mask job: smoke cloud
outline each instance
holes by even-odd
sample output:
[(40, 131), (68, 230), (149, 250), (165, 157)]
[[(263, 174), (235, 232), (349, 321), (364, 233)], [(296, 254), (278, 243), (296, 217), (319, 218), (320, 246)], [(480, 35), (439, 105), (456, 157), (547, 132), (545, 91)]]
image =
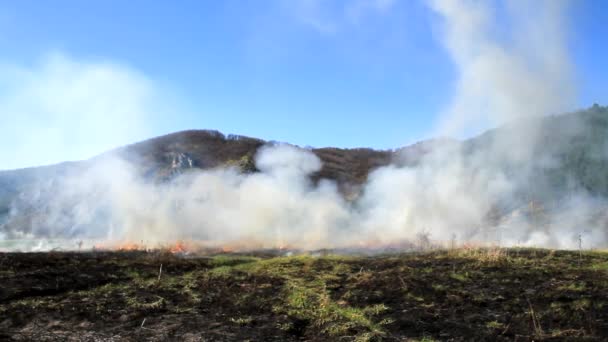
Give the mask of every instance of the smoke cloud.
[(115, 147), (146, 138), (151, 134), (146, 124), (150, 118), (158, 117), (157, 112), (163, 107), (155, 99), (160, 97), (158, 86), (142, 74), (126, 66), (105, 61), (81, 61), (60, 53), (51, 53), (32, 65), (0, 64), (0, 115), (2, 122), (0, 129), (0, 151), (3, 157), (0, 163), (0, 170), (60, 162), (66, 160), (81, 160)]
[[(458, 77), (454, 96), (441, 122), (438, 133), (444, 135), (457, 135), (467, 131), (496, 126), (519, 119), (560, 113), (573, 108), (575, 97), (571, 64), (567, 51), (566, 33), (562, 31), (567, 26), (566, 17), (567, 1), (538, 1), (533, 4), (525, 1), (510, 1), (504, 11), (506, 16), (497, 17), (495, 13), (499, 9), (491, 7), (492, 1), (448, 0), (431, 0), (429, 4), (430, 9), (438, 15), (441, 25), (439, 37), (456, 67)], [(505, 26), (511, 29), (504, 33)]]

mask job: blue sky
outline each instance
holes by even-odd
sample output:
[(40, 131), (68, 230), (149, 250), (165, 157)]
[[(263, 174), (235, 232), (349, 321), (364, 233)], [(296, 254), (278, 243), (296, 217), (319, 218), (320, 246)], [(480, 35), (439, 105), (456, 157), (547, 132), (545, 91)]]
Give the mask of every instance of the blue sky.
[[(422, 1), (357, 0), (177, 1), (0, 1), (0, 120), (0, 154), (7, 156), (0, 164), (0, 169), (27, 166), (89, 157), (112, 147), (183, 129), (211, 129), (304, 145), (320, 146), (393, 148), (430, 137), (441, 113), (449, 103), (459, 73), (439, 39), (437, 18)], [(578, 107), (608, 103), (607, 37), (608, 3), (597, 1), (573, 1), (568, 10), (567, 42), (574, 67)], [(90, 70), (102, 70), (103, 77), (90, 77)], [(90, 89), (91, 94), (80, 96), (80, 89)], [(100, 107), (91, 109), (89, 103), (102, 103)], [(55, 141), (47, 145), (43, 137)], [(68, 93), (63, 101), (54, 100)]]

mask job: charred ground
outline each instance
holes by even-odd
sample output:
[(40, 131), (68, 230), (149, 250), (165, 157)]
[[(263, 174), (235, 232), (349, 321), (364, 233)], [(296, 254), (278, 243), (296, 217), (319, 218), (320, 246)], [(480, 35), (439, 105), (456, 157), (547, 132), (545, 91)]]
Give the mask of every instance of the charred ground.
[(236, 341), (255, 340), (411, 340), (415, 341), (452, 340), (601, 340), (608, 335), (608, 255), (604, 252), (578, 252), (512, 249), (507, 250), (457, 249), (457, 250), (369, 257), (324, 255), (277, 256), (273, 253), (232, 254), (201, 257), (183, 257), (161, 252), (105, 252), (0, 254), (0, 339), (45, 341), (88, 340), (137, 341), (142, 340)]

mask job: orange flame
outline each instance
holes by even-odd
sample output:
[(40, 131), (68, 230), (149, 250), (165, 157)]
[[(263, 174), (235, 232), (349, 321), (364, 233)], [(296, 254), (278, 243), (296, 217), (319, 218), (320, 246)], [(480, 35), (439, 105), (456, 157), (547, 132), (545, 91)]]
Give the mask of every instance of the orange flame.
[(174, 254), (181, 254), (189, 252), (190, 249), (188, 247), (185, 242), (181, 241), (178, 241), (167, 249)]

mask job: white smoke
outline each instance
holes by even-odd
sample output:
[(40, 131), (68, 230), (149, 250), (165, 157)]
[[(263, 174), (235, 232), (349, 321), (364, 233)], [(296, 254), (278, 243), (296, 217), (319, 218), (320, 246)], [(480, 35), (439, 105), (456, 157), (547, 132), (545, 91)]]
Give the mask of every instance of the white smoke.
[[(482, 174), (472, 178), (466, 165), (440, 165), (433, 154), (418, 167), (401, 168), (396, 166), (383, 167), (372, 173), (361, 197), (353, 202), (346, 201), (332, 182), (322, 180), (317, 186), (311, 183), (309, 176), (321, 167), (319, 159), (309, 151), (286, 145), (261, 147), (256, 158), (260, 173), (244, 174), (234, 168), (219, 168), (211, 170), (185, 172), (167, 183), (158, 184), (141, 178), (134, 165), (112, 156), (98, 159), (76, 177), (66, 177), (46, 191), (47, 196), (39, 202), (45, 204), (36, 211), (43, 213), (23, 236), (84, 239), (89, 238), (111, 242), (133, 242), (151, 246), (166, 245), (180, 240), (205, 242), (209, 246), (235, 246), (241, 248), (265, 248), (288, 247), (307, 249), (368, 246), (379, 247), (414, 241), (420, 233), (429, 234), (430, 240), (445, 242), (455, 235), (460, 242), (495, 242), (499, 233), (503, 245), (521, 244), (567, 248), (575, 248), (579, 224), (590, 222), (606, 205), (600, 200), (592, 207), (587, 197), (574, 198), (565, 206), (566, 210), (553, 215), (548, 222), (535, 221), (520, 208), (510, 213), (501, 223), (490, 227), (486, 217), (496, 199), (512, 191), (508, 179)], [(597, 227), (584, 233), (600, 245), (606, 241), (605, 228)]]
[[(540, 116), (570, 110), (574, 96), (572, 74), (564, 34), (566, 5), (559, 1), (534, 1), (534, 12), (528, 2), (509, 2), (507, 18), (497, 18), (489, 2), (462, 0), (429, 2), (429, 8), (437, 14), (441, 24), (440, 36), (458, 71), (455, 94), (437, 130), (440, 134), (465, 135), (479, 129), (509, 123), (490, 139), (479, 138), (484, 148), (474, 148), (466, 143), (440, 143), (413, 166), (392, 165), (380, 168), (370, 174), (359, 197), (347, 202), (332, 181), (311, 182), (309, 176), (321, 168), (321, 162), (312, 152), (287, 145), (266, 146), (257, 152), (256, 163), (259, 173), (243, 174), (233, 167), (187, 172), (164, 184), (154, 183), (140, 176), (135, 165), (110, 155), (94, 160), (84, 172), (51, 185), (52, 198), (42, 198), (42, 221), (25, 227), (22, 235), (49, 236), (99, 237), (112, 241), (144, 241), (149, 244), (186, 240), (206, 241), (219, 245), (239, 244), (257, 248), (288, 246), (307, 249), (345, 247), (373, 243), (388, 245), (401, 241), (414, 241), (422, 232), (435, 241), (449, 241), (454, 235), (459, 241), (568, 248), (576, 247), (578, 234), (584, 234), (589, 247), (605, 246), (607, 239), (602, 212), (606, 202), (579, 191), (564, 202), (545, 208), (538, 204), (551, 195), (534, 176), (536, 170), (555, 166), (556, 160), (537, 159), (534, 154), (542, 132)], [(504, 19), (513, 29), (500, 34)], [(37, 197), (30, 193), (26, 201), (32, 202)], [(18, 218), (18, 207), (12, 213)]]
[(55, 163), (67, 160), (81, 160), (115, 147), (146, 138), (151, 134), (146, 123), (151, 118), (157, 118), (162, 107), (158, 102), (160, 90), (156, 84), (139, 72), (123, 65), (101, 60), (82, 61), (60, 53), (51, 53), (32, 65), (0, 64), (0, 151), (2, 155), (0, 170), (21, 167)]
[[(497, 17), (498, 9), (491, 6), (495, 2), (466, 0), (431, 0), (428, 5), (441, 19), (440, 39), (444, 44), (456, 67), (458, 76), (454, 97), (442, 120), (439, 133), (443, 135), (462, 134), (466, 130), (485, 128), (500, 125), (517, 119), (562, 113), (573, 108), (574, 96), (572, 69), (567, 50), (566, 36), (563, 31), (567, 24), (565, 20), (567, 1), (540, 0), (533, 3), (518, 0), (509, 2), (503, 16)], [(504, 32), (505, 27), (511, 28)]]
[[(565, 28), (568, 2), (564, 1), (509, 2), (506, 8), (507, 17), (497, 17), (498, 3), (467, 0), (438, 0), (429, 2), (429, 6), (441, 20), (440, 37), (456, 67), (458, 77), (454, 96), (439, 124), (436, 135), (466, 135), (484, 128), (509, 124), (487, 139), (479, 139), (485, 144), (474, 149), (447, 145), (437, 148), (415, 168), (378, 170), (371, 178), (368, 188), (376, 188), (369, 201), (386, 214), (373, 216), (368, 220), (377, 230), (383, 226), (398, 227), (397, 222), (405, 229), (424, 230), (433, 237), (445, 240), (450, 233), (465, 241), (494, 241), (507, 245), (523, 244), (567, 248), (576, 246), (576, 236), (581, 233), (596, 246), (606, 245), (604, 218), (597, 217), (607, 203), (579, 190), (574, 196), (578, 200), (555, 204), (553, 208), (538, 208), (537, 213), (529, 208), (513, 207), (528, 198), (532, 207), (551, 195), (540, 184), (543, 180), (535, 178), (558, 161), (543, 159), (536, 155), (543, 134), (541, 117), (551, 114), (562, 113), (574, 107), (575, 92), (571, 64), (568, 54)], [(569, 147), (555, 141), (554, 151)], [(571, 122), (571, 132), (581, 128), (579, 123)], [(377, 220), (392, 215), (398, 219)]]
[[(66, 178), (53, 186), (60, 191), (45, 190), (51, 196), (44, 199), (45, 207), (36, 210), (46, 213), (41, 217), (45, 222), (36, 226), (56, 231), (32, 230), (31, 235), (65, 236), (74, 231), (76, 236), (101, 237), (111, 241), (143, 241), (153, 245), (169, 241), (186, 240), (208, 241), (216, 245), (224, 245), (234, 243), (267, 248), (285, 245), (309, 248), (333, 244), (338, 228), (347, 228), (350, 215), (346, 204), (333, 183), (325, 181), (313, 187), (308, 176), (321, 168), (321, 162), (313, 153), (286, 145), (260, 148), (256, 164), (261, 173), (244, 175), (234, 168), (222, 168), (184, 173), (165, 185), (146, 182), (129, 162), (110, 156), (98, 159), (76, 177)], [(76, 231), (80, 227), (86, 227), (82, 232)]]

